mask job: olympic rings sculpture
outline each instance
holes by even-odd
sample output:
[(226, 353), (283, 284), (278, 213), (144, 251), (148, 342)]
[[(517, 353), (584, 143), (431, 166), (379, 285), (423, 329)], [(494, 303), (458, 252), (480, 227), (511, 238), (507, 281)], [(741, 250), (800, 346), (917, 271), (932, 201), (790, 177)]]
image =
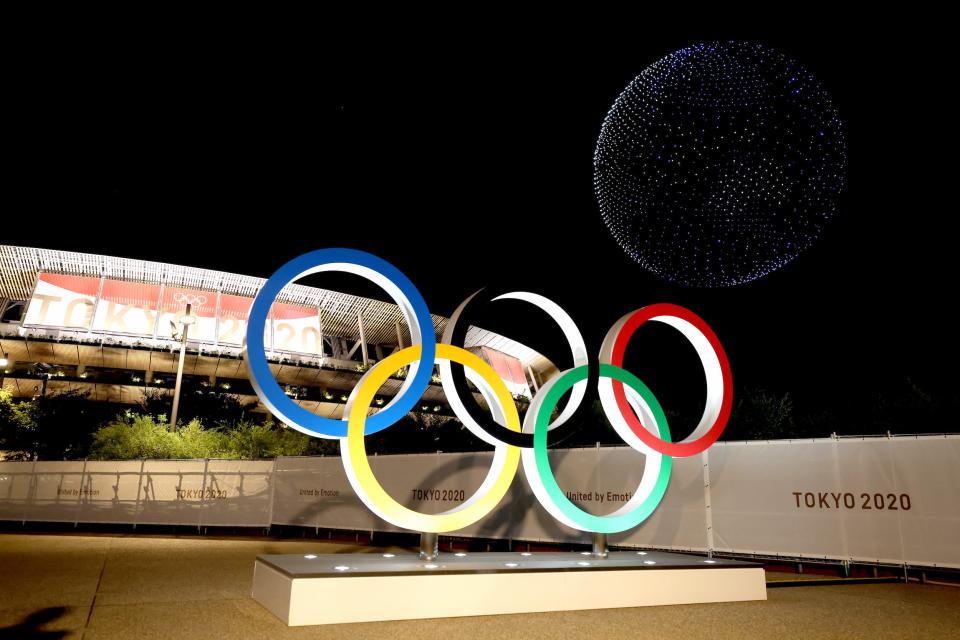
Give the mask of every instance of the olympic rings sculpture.
[[(489, 364), (460, 345), (466, 336), (468, 306), (479, 292), (468, 297), (452, 315), (440, 343), (436, 341), (432, 318), (420, 293), (403, 273), (379, 257), (357, 250), (337, 248), (313, 251), (293, 259), (278, 269), (261, 288), (250, 310), (245, 346), (245, 358), (253, 387), (264, 405), (286, 425), (315, 437), (340, 439), (342, 463), (352, 488), (369, 509), (391, 524), (420, 532), (446, 533), (471, 525), (492, 511), (506, 494), (520, 464), (537, 500), (554, 518), (572, 528), (596, 533), (616, 533), (635, 527), (654, 513), (668, 487), (673, 457), (687, 457), (703, 452), (723, 433), (732, 407), (732, 377), (725, 351), (711, 328), (691, 311), (673, 304), (654, 304), (626, 314), (611, 327), (602, 344), (597, 365), (590, 362), (582, 335), (570, 316), (557, 303), (535, 293), (509, 291), (490, 300), (517, 299), (541, 308), (558, 324), (570, 346), (574, 366), (546, 382), (533, 397), (522, 424), (509, 390)], [(325, 418), (311, 413), (286, 396), (270, 370), (264, 347), (264, 330), (270, 307), (283, 287), (304, 276), (329, 270), (359, 275), (382, 287), (394, 299), (409, 327), (412, 344), (379, 361), (363, 375), (347, 400), (343, 420)], [(490, 470), (478, 490), (459, 506), (436, 515), (412, 511), (392, 498), (376, 480), (366, 455), (364, 436), (389, 428), (413, 408), (430, 383), (435, 362), (452, 411), (472, 433), (495, 448)], [(547, 455), (548, 433), (569, 422), (590, 385), (597, 384), (600, 401), (608, 420), (627, 445), (647, 456), (639, 485), (630, 500), (608, 516), (588, 513), (569, 500), (557, 483)], [(703, 414), (692, 434), (682, 441), (673, 443), (663, 409), (647, 385), (622, 367), (626, 346), (638, 328), (650, 320), (674, 327), (693, 345), (706, 375), (706, 400)], [(384, 408), (368, 416), (377, 392), (391, 375), (406, 366), (411, 367), (398, 393)], [(471, 381), (486, 401), (491, 415), (485, 415), (466, 383)], [(569, 392), (568, 402), (551, 423), (550, 418), (559, 401)]]

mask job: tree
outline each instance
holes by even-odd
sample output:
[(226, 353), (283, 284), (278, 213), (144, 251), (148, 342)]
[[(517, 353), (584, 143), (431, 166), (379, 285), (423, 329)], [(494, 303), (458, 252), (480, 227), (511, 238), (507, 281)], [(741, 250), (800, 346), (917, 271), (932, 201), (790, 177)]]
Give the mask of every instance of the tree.
[(761, 440), (794, 437), (793, 402), (788, 392), (779, 397), (762, 389), (748, 389), (741, 393), (735, 405), (728, 427), (724, 433), (724, 440)]
[(944, 411), (950, 404), (919, 385), (908, 377), (894, 388), (878, 394), (872, 412), (873, 420), (872, 431), (882, 432), (887, 431), (894, 433), (919, 433), (945, 431), (952, 428), (952, 411)]
[(2, 448), (8, 452), (8, 457), (27, 459), (61, 460), (82, 458), (86, 456), (89, 449), (91, 435), (114, 409), (111, 405), (93, 402), (88, 399), (89, 393), (74, 390), (40, 397), (28, 402), (12, 403), (8, 400), (0, 402), (7, 407), (0, 410), (6, 417), (0, 417)]
[[(197, 384), (192, 380), (185, 380), (181, 393), (178, 411), (178, 422), (188, 423), (192, 420), (199, 419), (206, 424), (233, 424), (244, 420), (256, 403), (242, 403), (236, 395), (223, 392)], [(153, 416), (170, 416), (172, 412), (173, 393), (162, 389), (146, 389), (139, 405), (141, 413)]]
[(32, 458), (31, 454), (24, 447), (25, 434), (24, 423), (25, 416), (21, 405), (13, 402), (11, 394), (0, 388), (0, 450), (5, 457), (15, 459)]

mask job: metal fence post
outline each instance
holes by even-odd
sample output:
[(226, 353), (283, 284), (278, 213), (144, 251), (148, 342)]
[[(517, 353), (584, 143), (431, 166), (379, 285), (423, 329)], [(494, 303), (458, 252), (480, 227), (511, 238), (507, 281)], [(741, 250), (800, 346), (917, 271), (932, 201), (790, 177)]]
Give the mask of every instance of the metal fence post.
[(140, 512), (140, 507), (141, 495), (143, 491), (143, 477), (145, 465), (145, 459), (141, 459), (141, 463), (138, 480), (138, 485), (136, 498), (134, 507), (133, 522), (133, 529), (136, 528)]
[(32, 505), (34, 501), (36, 490), (36, 468), (37, 460), (34, 459), (31, 467), (30, 484), (28, 488), (27, 497), (24, 504), (22, 526), (25, 526), (29, 513), (29, 509)]
[(274, 458), (271, 469), (269, 481), (270, 489), (266, 527), (269, 531), (272, 526), (273, 518), (275, 497), (276, 489), (277, 471), (279, 456)]
[(712, 510), (709, 465), (709, 457), (708, 450), (704, 450), (701, 455), (703, 471), (704, 499), (705, 511), (705, 529), (707, 554), (709, 558), (713, 558), (714, 544), (714, 534), (712, 524)]
[(76, 512), (74, 525), (75, 529), (78, 525), (80, 517), (80, 512), (82, 507), (84, 483), (84, 479), (86, 474), (87, 462), (86, 457), (83, 462), (80, 478), (80, 487), (78, 493), (77, 509)]
[(209, 463), (209, 458), (204, 458), (204, 466), (201, 490), (201, 500), (200, 509), (198, 515), (198, 521), (197, 526), (199, 535), (201, 532), (202, 522), (204, 511), (206, 507), (206, 492), (207, 478)]

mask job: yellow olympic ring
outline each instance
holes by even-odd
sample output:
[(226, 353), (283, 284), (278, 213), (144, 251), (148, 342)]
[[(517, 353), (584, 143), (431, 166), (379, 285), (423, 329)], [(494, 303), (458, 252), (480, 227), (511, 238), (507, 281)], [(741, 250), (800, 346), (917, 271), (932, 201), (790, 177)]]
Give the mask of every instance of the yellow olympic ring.
[[(422, 532), (443, 533), (466, 527), (483, 518), (497, 506), (508, 490), (517, 471), (520, 459), (520, 448), (503, 443), (495, 447), (494, 460), (484, 481), (476, 492), (460, 506), (438, 514), (425, 514), (414, 511), (402, 505), (386, 492), (374, 476), (365, 450), (364, 435), (367, 414), (378, 390), (395, 371), (421, 358), (421, 345), (415, 345), (398, 351), (378, 363), (363, 376), (351, 395), (346, 408), (348, 416), (347, 436), (340, 439), (341, 455), (347, 476), (358, 497), (378, 516), (396, 526)], [(507, 428), (517, 432), (521, 431), (520, 419), (509, 390), (491, 367), (479, 357), (461, 348), (445, 344), (436, 344), (436, 359), (456, 362), (475, 371), (490, 389), (504, 413)]]

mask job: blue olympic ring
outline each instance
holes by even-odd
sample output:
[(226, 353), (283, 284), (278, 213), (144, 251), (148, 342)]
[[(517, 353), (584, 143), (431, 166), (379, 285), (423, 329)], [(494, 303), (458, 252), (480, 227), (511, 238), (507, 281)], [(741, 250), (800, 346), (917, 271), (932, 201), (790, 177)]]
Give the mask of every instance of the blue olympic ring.
[[(331, 248), (309, 252), (291, 260), (279, 268), (267, 281), (259, 291), (250, 310), (245, 343), (245, 357), (254, 389), (261, 400), (273, 414), (292, 427), (312, 435), (327, 438), (343, 438), (347, 436), (347, 421), (321, 417), (298, 405), (285, 394), (270, 370), (265, 351), (264, 332), (269, 311), (278, 294), (288, 284), (304, 276), (324, 271), (344, 271), (367, 277), (381, 285), (391, 284), (405, 300), (395, 300), (407, 317), (408, 324), (412, 327), (414, 319), (419, 329), (423, 363), (433, 363), (435, 359), (436, 339), (432, 317), (422, 296), (409, 279), (393, 265), (378, 257), (362, 251), (342, 248)], [(396, 423), (412, 409), (429, 385), (433, 371), (433, 367), (417, 365), (415, 374), (408, 376), (405, 393), (401, 393), (386, 407), (367, 419), (364, 434), (376, 433)]]

